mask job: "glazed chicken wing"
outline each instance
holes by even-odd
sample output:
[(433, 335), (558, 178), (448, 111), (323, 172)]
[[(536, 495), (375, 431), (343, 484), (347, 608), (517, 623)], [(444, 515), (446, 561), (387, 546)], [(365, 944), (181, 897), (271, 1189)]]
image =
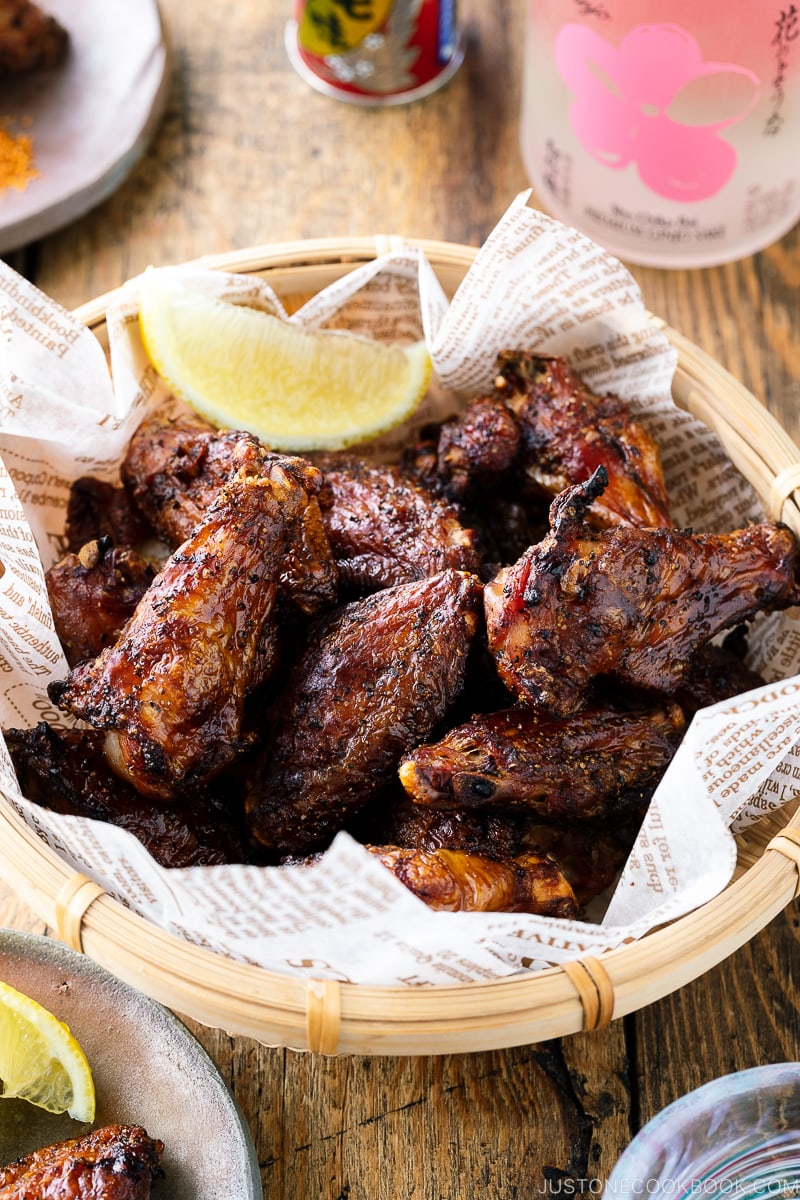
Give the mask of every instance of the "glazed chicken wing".
[(302, 611), (310, 613), (335, 603), (337, 590), (337, 571), (324, 529), (316, 497), (323, 481), (319, 471), (304, 459), (271, 453), (255, 436), (244, 431), (219, 431), (198, 419), (193, 424), (154, 416), (145, 420), (133, 436), (121, 470), (122, 478), (134, 500), (163, 540), (173, 549), (186, 540), (205, 515), (225, 483), (238, 474), (257, 477), (290, 476), (309, 497), (296, 522), (281, 572), (280, 584)]
[(137, 551), (127, 548), (115, 548), (107, 537), (84, 544), (78, 553), (68, 553), (45, 572), (45, 580), (56, 630), (70, 666), (97, 655), (115, 641), (154, 578), (153, 568)]
[(148, 799), (112, 772), (104, 755), (104, 733), (92, 730), (56, 730), (42, 721), (34, 729), (3, 731), (21, 790), (28, 799), (51, 811), (103, 821), (126, 829), (140, 840), (155, 860), (167, 868), (247, 862), (252, 856), (239, 814), (223, 788), (203, 789), (173, 801), (170, 805)]
[(421, 579), (449, 568), (477, 572), (479, 566), (474, 534), (460, 524), (458, 514), (453, 506), (429, 494), (408, 480), (398, 467), (370, 465), (354, 459), (338, 457), (320, 461), (323, 468), (324, 484), (319, 498), (324, 526), (339, 568), (340, 578), (351, 589), (364, 592)]
[(410, 890), (433, 909), (440, 911), (497, 912), (522, 912), (564, 918), (574, 918), (577, 914), (577, 905), (573, 891), (557, 864), (546, 855), (530, 853), (507, 860), (499, 860), (475, 854), (444, 849), (424, 850), (371, 845), (366, 848)]
[[(585, 906), (613, 883), (626, 862), (635, 838), (636, 829), (618, 831), (597, 822), (576, 822), (565, 826), (533, 823), (524, 830), (521, 837), (520, 853), (546, 854), (555, 860), (572, 888), (579, 906)], [(645, 807), (637, 815), (641, 819)]]
[(424, 478), (452, 498), (466, 501), (498, 490), (507, 494), (510, 485), (515, 499), (543, 494), (551, 498), (571, 485), (587, 480), (601, 464), (607, 472), (608, 484), (602, 496), (597, 496), (591, 510), (592, 521), (603, 526), (669, 527), (671, 523), (659, 452), (653, 439), (632, 416), (628, 405), (616, 396), (596, 396), (563, 359), (507, 350), (499, 355), (493, 393), (473, 401), (459, 418), (442, 426), (434, 462), (423, 447), (415, 455), (415, 466)]
[(485, 587), (485, 608), (489, 645), (504, 683), (524, 702), (541, 705), (560, 716), (579, 711), (589, 701), (589, 687), (596, 678), (607, 676), (634, 687), (672, 694), (686, 676), (693, 653), (722, 630), (747, 620), (760, 611), (787, 607), (798, 602), (797, 568), (798, 545), (787, 527), (761, 523), (726, 535), (624, 527), (596, 531), (586, 520), (587, 507), (605, 490), (605, 471), (600, 467), (588, 482), (568, 489), (551, 504), (551, 533)]
[(287, 542), (309, 498), (292, 476), (274, 469), (269, 477), (238, 475), (222, 488), (207, 515), (152, 583), (118, 641), (96, 658), (73, 669), (67, 679), (50, 685), (50, 699), (96, 728), (108, 730), (107, 751), (114, 768), (144, 794), (169, 799), (182, 788), (202, 783), (220, 771), (249, 741), (241, 730), (245, 697), (264, 679), (263, 648), (273, 646), (264, 631), (268, 630)]
[(153, 1182), (162, 1175), (159, 1164), (164, 1148), (162, 1141), (152, 1138), (139, 1126), (110, 1125), (83, 1136), (38, 1150), (0, 1170), (0, 1200), (149, 1200)]
[(516, 815), (464, 808), (443, 811), (413, 803), (410, 797), (398, 787), (398, 795), (381, 795), (350, 829), (361, 843), (398, 846), (407, 848), (433, 850), (442, 848), (497, 858), (513, 858), (519, 849), (521, 834), (520, 823)]
[(68, 499), (65, 532), (67, 550), (77, 554), (89, 542), (108, 539), (116, 546), (138, 547), (154, 535), (149, 523), (133, 502), (127, 490), (91, 476), (83, 476), (72, 483)]
[(252, 783), (246, 806), (253, 835), (265, 846), (295, 854), (321, 846), (392, 778), (402, 754), (429, 733), (446, 712), (463, 685), (468, 649), (479, 623), (480, 583), (468, 573), (449, 570), (421, 581), (379, 591), (362, 600), (351, 602), (320, 621), (295, 667), (280, 702), (276, 729), (263, 774)]
[(668, 527), (671, 523), (658, 446), (641, 424), (632, 417), (628, 405), (617, 396), (596, 396), (563, 359), (507, 351), (499, 356), (495, 388), (507, 408), (516, 416), (522, 432), (524, 468), (527, 479), (553, 497), (571, 485), (586, 481), (601, 465), (607, 473), (607, 484), (601, 496), (596, 496), (590, 517), (605, 526)]
[(685, 721), (676, 703), (629, 711), (600, 703), (564, 720), (542, 710), (520, 706), (495, 713), (480, 715), (448, 732), (439, 742), (417, 747), (405, 756), (399, 768), (400, 781), (416, 803), (442, 809), (518, 810), (536, 815), (541, 820), (560, 821), (604, 815), (623, 809), (665, 770), (682, 738)]

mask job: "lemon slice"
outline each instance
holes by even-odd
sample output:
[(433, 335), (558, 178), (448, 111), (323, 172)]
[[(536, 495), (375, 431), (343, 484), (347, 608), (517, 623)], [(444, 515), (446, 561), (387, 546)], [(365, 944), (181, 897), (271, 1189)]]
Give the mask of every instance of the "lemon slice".
[(5, 983), (0, 982), (0, 1093), (3, 1098), (22, 1098), (52, 1113), (67, 1113), (78, 1121), (92, 1122), (95, 1112), (95, 1091), (91, 1070), (84, 1052), (66, 1025), (38, 1003)]
[(395, 428), (417, 408), (427, 390), (432, 365), (424, 342), (405, 345), (384, 343), (342, 331), (306, 331), (264, 312), (226, 302), (190, 288), (168, 272), (151, 268), (143, 275), (140, 297), (140, 327), (146, 353), (174, 393), (190, 403), (200, 414), (219, 426), (250, 430), (275, 450), (296, 451), (343, 448)]

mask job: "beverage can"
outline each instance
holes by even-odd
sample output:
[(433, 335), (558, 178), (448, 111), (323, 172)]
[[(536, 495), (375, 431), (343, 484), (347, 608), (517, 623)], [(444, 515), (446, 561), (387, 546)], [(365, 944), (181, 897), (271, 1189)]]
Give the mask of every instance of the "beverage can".
[(800, 4), (780, 0), (618, 0), (529, 0), (521, 123), (521, 147), (528, 174), (542, 206), (622, 258), (635, 263), (665, 267), (707, 266), (729, 261), (757, 251), (787, 233), (800, 215)]
[(298, 0), (294, 18), (286, 24), (286, 50), (294, 67), (308, 83), (325, 94), (356, 104), (378, 106), (409, 102), (433, 92), (449, 80), (464, 59), (464, 35), (457, 25), (455, 0)]

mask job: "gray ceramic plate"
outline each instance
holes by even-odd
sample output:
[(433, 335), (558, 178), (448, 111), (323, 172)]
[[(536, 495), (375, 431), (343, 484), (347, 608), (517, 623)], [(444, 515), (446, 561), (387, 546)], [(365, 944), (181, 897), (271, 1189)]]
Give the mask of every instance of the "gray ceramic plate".
[[(263, 1194), (251, 1135), (232, 1096), (205, 1050), (171, 1012), (113, 977), (93, 961), (48, 938), (5, 930), (0, 931), (0, 979), (37, 1000), (68, 1025), (85, 1051), (93, 1070), (97, 1099), (96, 1127), (113, 1122), (138, 1124), (166, 1144), (162, 1163), (166, 1177), (155, 1185), (152, 1200), (260, 1200)], [(33, 1149), (89, 1131), (67, 1116), (52, 1116), (22, 1101), (0, 1099), (0, 1161), (4, 1164)]]

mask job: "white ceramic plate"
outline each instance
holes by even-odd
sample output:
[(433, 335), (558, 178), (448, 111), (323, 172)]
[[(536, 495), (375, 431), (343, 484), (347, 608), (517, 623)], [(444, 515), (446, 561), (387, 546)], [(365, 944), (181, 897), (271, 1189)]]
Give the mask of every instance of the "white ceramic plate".
[[(115, 978), (96, 963), (49, 938), (5, 930), (0, 932), (0, 979), (37, 1000), (68, 1025), (84, 1049), (93, 1071), (97, 1098), (96, 1128), (114, 1122), (140, 1125), (166, 1145), (162, 1161), (165, 1177), (154, 1186), (152, 1200), (259, 1200), (263, 1196), (257, 1160), (249, 1131), (233, 1098), (209, 1056), (181, 1022), (165, 1008)], [(4, 1165), (33, 1149), (88, 1132), (89, 1127), (64, 1116), (53, 1116), (22, 1101), (0, 1099), (0, 1160)]]
[(144, 151), (162, 114), (168, 89), (167, 56), (156, 0), (42, 0), (42, 7), (58, 19), (71, 35), (68, 57), (60, 67), (0, 81), (0, 119), (13, 133), (24, 132), (31, 138), (37, 175), (22, 191), (11, 188), (0, 191), (0, 254), (50, 233), (79, 217), (118, 189)]

